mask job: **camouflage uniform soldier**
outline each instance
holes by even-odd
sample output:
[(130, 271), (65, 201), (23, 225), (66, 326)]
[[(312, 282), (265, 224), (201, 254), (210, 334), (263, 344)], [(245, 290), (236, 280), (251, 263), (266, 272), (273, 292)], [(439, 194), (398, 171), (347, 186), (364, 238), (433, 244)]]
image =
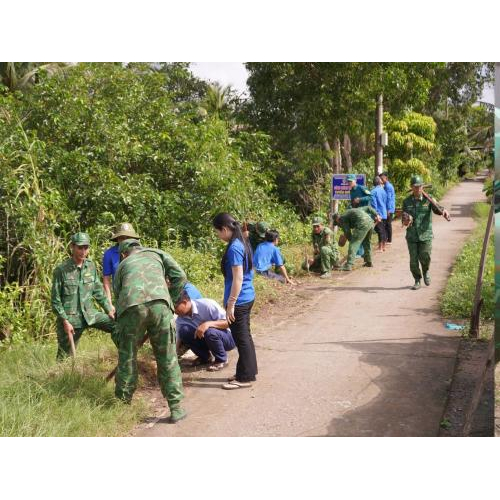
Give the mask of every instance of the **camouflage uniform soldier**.
[(307, 265), (314, 272), (321, 272), (320, 278), (324, 279), (331, 276), (331, 269), (339, 264), (340, 256), (337, 242), (335, 240), (333, 231), (328, 227), (323, 227), (323, 221), (321, 217), (315, 217), (312, 222), (313, 228), (312, 239), (314, 254), (314, 258), (303, 264), (303, 269), (307, 269)]
[(253, 252), (254, 252), (259, 244), (265, 241), (266, 232), (270, 229), (270, 225), (263, 221), (256, 223), (247, 223), (248, 238)]
[(357, 179), (355, 174), (348, 174), (346, 177), (350, 187), (350, 192), (351, 206), (354, 208), (360, 207), (369, 206), (371, 202), (371, 192), (366, 186), (357, 184)]
[(351, 271), (359, 248), (362, 245), (364, 249), (364, 255), (365, 267), (372, 267), (371, 248), (371, 238), (374, 227), (374, 221), (380, 221), (376, 211), (370, 206), (366, 206), (358, 208), (349, 209), (341, 215), (336, 212), (333, 216), (333, 224), (341, 227), (349, 243), (348, 255), (346, 263), (341, 269), (343, 271)]
[[(449, 215), (447, 211), (433, 200), (436, 205), (435, 207), (428, 198), (423, 195), (423, 181), (421, 175), (413, 175), (411, 179), (411, 184), (413, 193), (404, 200), (402, 205), (403, 215), (403, 222), (407, 227), (406, 238), (410, 256), (410, 269), (415, 280), (412, 290), (418, 290), (421, 286), (420, 282), (423, 274), (424, 282), (428, 287), (431, 282), (429, 270), (431, 260), (432, 242), (433, 237), (432, 226), (432, 212), (443, 216), (449, 220)], [(420, 270), (420, 264), (422, 268), (422, 274)]]
[[(119, 342), (119, 359), (116, 380), (115, 394), (119, 399), (130, 402), (137, 385), (138, 372), (137, 367), (137, 355), (138, 345), (147, 333), (151, 342), (157, 365), (157, 375), (162, 394), (167, 399), (171, 414), (170, 421), (175, 422), (185, 417), (186, 413), (179, 404), (183, 397), (182, 380), (176, 352), (176, 334), (173, 319), (174, 304), (179, 298), (187, 279), (185, 273), (170, 255), (158, 249), (142, 248), (136, 239), (128, 239), (120, 243), (119, 250), (123, 258), (115, 275), (114, 286), (117, 308), (117, 327)], [(167, 277), (170, 285), (170, 292), (166, 281)]]
[[(75, 233), (71, 238), (71, 245), (72, 257), (67, 259), (54, 270), (53, 277), (51, 299), (52, 309), (57, 316), (56, 322), (58, 346), (57, 359), (62, 359), (70, 353), (70, 346), (69, 335), (73, 336), (74, 342), (76, 346), (84, 330), (90, 327), (111, 333), (111, 337), (116, 345), (116, 338), (114, 316), (115, 310), (106, 297), (94, 263), (88, 258), (90, 239), (87, 233)], [(97, 310), (94, 306), (94, 298), (107, 313), (105, 314)]]

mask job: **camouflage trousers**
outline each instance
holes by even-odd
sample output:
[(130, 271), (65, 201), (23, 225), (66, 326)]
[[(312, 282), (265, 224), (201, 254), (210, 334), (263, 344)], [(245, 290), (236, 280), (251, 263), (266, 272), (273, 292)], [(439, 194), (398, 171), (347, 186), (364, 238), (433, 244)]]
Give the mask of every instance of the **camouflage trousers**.
[[(314, 272), (319, 272), (323, 273), (330, 272), (333, 267), (339, 264), (340, 259), (340, 255), (337, 244), (330, 246), (326, 245), (320, 248), (320, 253), (314, 256), (314, 261), (309, 267), (310, 270)], [(302, 266), (305, 271), (307, 267), (306, 261)]]
[[(116, 328), (116, 322), (106, 314), (102, 313), (98, 313), (96, 316), (96, 320), (92, 325), (88, 325), (83, 319), (82, 322), (83, 326), (76, 328), (74, 326), (74, 332), (73, 339), (76, 347), (84, 331), (89, 328), (100, 330), (111, 334), (111, 339), (118, 348), (118, 344)], [(56, 323), (57, 339), (58, 343), (57, 358), (59, 360), (63, 359), (71, 354), (71, 348), (68, 336), (64, 331), (62, 320), (58, 319)]]
[(138, 376), (137, 359), (138, 345), (147, 333), (150, 340), (157, 365), (157, 376), (162, 394), (167, 400), (170, 409), (176, 407), (184, 397), (181, 374), (176, 351), (176, 336), (172, 313), (166, 302), (162, 300), (156, 300), (128, 308), (120, 315), (117, 321), (117, 327), (119, 343), (119, 356), (118, 367), (115, 379), (116, 384), (115, 394), (119, 399), (130, 402), (136, 389)]
[(359, 249), (362, 247), (364, 251), (363, 256), (365, 263), (372, 263), (371, 246), (371, 239), (373, 232), (373, 226), (365, 228), (357, 229), (352, 230), (352, 237), (349, 243), (348, 254), (346, 263), (346, 267), (352, 267)]
[[(432, 240), (413, 242), (407, 241), (410, 258), (410, 270), (415, 280), (420, 280), (422, 277), (422, 272), (424, 275), (429, 269), (431, 260)], [(423, 272), (420, 271), (420, 264)]]

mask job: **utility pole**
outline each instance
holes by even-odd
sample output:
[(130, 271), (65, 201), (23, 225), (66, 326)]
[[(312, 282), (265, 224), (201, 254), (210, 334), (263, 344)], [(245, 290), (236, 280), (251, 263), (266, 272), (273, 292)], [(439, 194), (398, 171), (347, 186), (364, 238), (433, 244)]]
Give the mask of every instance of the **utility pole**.
[(380, 175), (383, 171), (383, 148), (387, 141), (385, 134), (383, 134), (383, 95), (381, 94), (377, 98), (376, 119), (375, 148), (375, 175)]

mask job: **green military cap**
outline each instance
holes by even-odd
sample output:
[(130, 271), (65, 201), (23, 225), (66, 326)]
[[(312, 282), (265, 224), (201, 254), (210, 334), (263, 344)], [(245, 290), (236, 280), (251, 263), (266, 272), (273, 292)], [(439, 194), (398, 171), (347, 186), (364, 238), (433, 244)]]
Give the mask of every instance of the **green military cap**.
[(323, 224), (323, 219), (320, 217), (314, 217), (312, 221), (312, 225), (315, 226), (315, 225), (319, 225)]
[(411, 178), (411, 186), (419, 186), (424, 184), (422, 177), (419, 175), (413, 175)]
[(356, 181), (356, 175), (354, 174), (347, 174), (346, 178), (348, 182), (355, 181)]
[(119, 244), (119, 251), (120, 253), (124, 253), (128, 251), (131, 247), (136, 246), (140, 246), (140, 242), (136, 239), (130, 238), (123, 241)]
[(258, 235), (262, 238), (264, 238), (266, 234), (266, 233), (269, 229), (270, 225), (265, 222), (258, 222), (256, 225), (256, 231)]
[(90, 245), (90, 238), (88, 234), (84, 232), (78, 232), (71, 236), (71, 243), (78, 245)]
[(118, 237), (123, 236), (125, 236), (129, 238), (139, 239), (140, 237), (135, 231), (131, 223), (119, 223), (115, 228), (110, 240), (115, 241)]

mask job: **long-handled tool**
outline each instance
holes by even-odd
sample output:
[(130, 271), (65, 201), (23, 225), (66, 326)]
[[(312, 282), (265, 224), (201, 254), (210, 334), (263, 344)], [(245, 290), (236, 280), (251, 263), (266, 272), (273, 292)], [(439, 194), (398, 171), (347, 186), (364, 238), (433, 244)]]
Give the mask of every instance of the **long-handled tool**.
[(71, 350), (71, 354), (74, 359), (76, 356), (76, 349), (73, 336), (73, 333), (69, 332), (67, 334), (69, 341)]
[[(422, 194), (431, 204), (438, 211), (438, 215), (443, 215), (444, 213), (444, 209), (436, 203), (430, 195), (423, 190), (422, 189)], [(448, 212), (447, 211), (447, 217), (445, 217), (448, 222), (452, 220)]]

